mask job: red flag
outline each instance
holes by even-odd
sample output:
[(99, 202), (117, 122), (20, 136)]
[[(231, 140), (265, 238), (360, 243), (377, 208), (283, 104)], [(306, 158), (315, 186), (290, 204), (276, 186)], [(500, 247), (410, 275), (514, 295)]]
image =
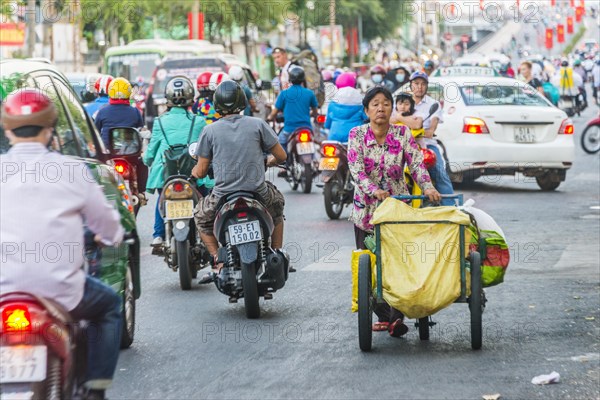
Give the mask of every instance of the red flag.
[(479, 3), (480, 3), (479, 6), (480, 4), (480, 8), (482, 11), (484, 7), (483, 4), (484, 0), (480, 0)]
[(553, 7), (557, 6), (556, 5), (556, 0), (550, 0), (552, 8)]
[(573, 8), (575, 7), (575, 0), (570, 0), (570, 7)]
[(584, 8), (585, 8), (585, 0), (580, 0), (580, 6)]
[(547, 28), (546, 30), (546, 34), (545, 39), (546, 37), (545, 43), (545, 47), (548, 49), (552, 49), (553, 45), (553, 31), (551, 28)]
[(577, 6), (575, 15), (576, 17), (576, 22), (581, 22), (583, 14), (584, 14), (584, 8), (580, 7), (578, 7)]
[(198, 35), (200, 35), (196, 38), (193, 37), (192, 15), (192, 14), (193, 13), (189, 12), (188, 13), (188, 38), (191, 39), (204, 39), (204, 22), (203, 13), (198, 13), (197, 17), (198, 19)]
[(565, 40), (564, 35), (564, 25), (560, 24), (558, 24), (557, 27), (557, 43), (564, 43)]
[(456, 4), (452, 3), (450, 5), (450, 12), (453, 17), (455, 14), (455, 5)]
[(567, 17), (567, 33), (569, 34), (573, 34), (574, 30), (573, 25), (573, 17)]

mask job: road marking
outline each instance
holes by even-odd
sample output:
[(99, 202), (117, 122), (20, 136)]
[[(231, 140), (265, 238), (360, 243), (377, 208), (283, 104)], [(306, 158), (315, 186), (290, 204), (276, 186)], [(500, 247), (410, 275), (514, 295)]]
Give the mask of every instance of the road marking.
[(568, 245), (561, 255), (560, 259), (556, 262), (552, 268), (554, 270), (561, 270), (563, 269), (568, 270), (580, 266), (588, 267), (589, 266), (597, 270), (598, 266), (598, 255), (600, 252), (600, 245), (597, 243), (593, 243), (580, 244), (574, 244)]
[(590, 206), (590, 209), (595, 210), (600, 210), (600, 206)]
[(351, 270), (351, 257), (352, 251), (356, 249), (352, 246), (341, 246), (336, 253), (321, 258), (316, 262), (310, 264), (304, 268), (300, 271), (316, 272), (314, 271), (323, 272), (345, 272)]
[(580, 216), (580, 219), (600, 219), (600, 215), (598, 214), (590, 214), (586, 215)]

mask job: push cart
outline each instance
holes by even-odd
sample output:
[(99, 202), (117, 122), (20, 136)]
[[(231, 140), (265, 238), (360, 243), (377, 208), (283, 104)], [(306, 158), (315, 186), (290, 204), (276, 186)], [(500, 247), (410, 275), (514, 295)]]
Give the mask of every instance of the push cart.
[[(358, 286), (358, 314), (359, 346), (362, 351), (370, 351), (372, 347), (372, 318), (374, 310), (377, 305), (385, 303), (383, 296), (383, 276), (382, 269), (388, 266), (382, 265), (384, 258), (382, 254), (382, 236), (383, 225), (390, 224), (456, 224), (449, 220), (438, 220), (406, 221), (398, 220), (375, 224), (376, 262), (376, 271), (373, 275), (371, 256), (367, 254), (362, 254), (359, 259)], [(476, 351), (482, 347), (482, 315), (486, 300), (482, 286), (481, 267), (481, 260), (485, 258), (485, 242), (479, 243), (478, 251), (471, 251), (467, 254), (465, 239), (467, 235), (467, 225), (458, 225), (459, 255), (451, 268), (460, 268), (460, 296), (453, 301), (457, 303), (468, 303), (470, 312), (471, 347)], [(420, 340), (429, 340), (429, 329), (435, 324), (429, 315), (417, 319), (417, 324)], [(426, 196), (393, 196), (394, 199), (401, 201), (426, 200)], [(444, 196), (458, 199), (458, 204), (462, 205), (463, 199), (462, 195)], [(376, 278), (376, 283), (373, 287), (372, 278)], [(395, 259), (396, 267), (401, 267)]]

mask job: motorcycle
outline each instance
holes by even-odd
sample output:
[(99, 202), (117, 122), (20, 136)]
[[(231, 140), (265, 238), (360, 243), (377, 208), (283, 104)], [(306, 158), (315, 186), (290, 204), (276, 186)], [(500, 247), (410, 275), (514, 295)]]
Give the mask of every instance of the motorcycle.
[(218, 205), (214, 226), (214, 234), (220, 244), (217, 260), (224, 264), (215, 280), (215, 284), (220, 292), (229, 296), (229, 303), (237, 303), (238, 299), (243, 297), (247, 318), (260, 318), (259, 298), (272, 299), (272, 294), (283, 287), (288, 278), (289, 270), (289, 257), (280, 250), (276, 251), (270, 248), (270, 239), (274, 229), (274, 223), (267, 209), (262, 205), (259, 195), (251, 192), (240, 191), (222, 197)]
[(302, 127), (296, 129), (289, 138), (287, 146), (287, 152), (288, 156), (287, 167), (288, 165), (286, 180), (294, 191), (300, 186), (303, 193), (311, 193), (313, 178), (316, 174), (316, 169), (313, 165), (315, 161), (315, 143), (312, 128), (308, 127)]
[(327, 214), (330, 219), (339, 219), (344, 207), (353, 203), (354, 183), (348, 167), (347, 152), (346, 146), (340, 142), (327, 140), (322, 142), (321, 151), (322, 157), (319, 164), (319, 168), (324, 184), (323, 189), (325, 208)]
[(594, 154), (600, 151), (600, 116), (588, 122), (581, 136), (581, 144), (584, 151), (589, 154)]
[(580, 117), (581, 112), (587, 108), (587, 104), (584, 100), (583, 96), (580, 88), (580, 92), (577, 96), (565, 95), (561, 95), (558, 102), (558, 108), (562, 110), (570, 117), (574, 116), (576, 114)]
[[(212, 257), (201, 240), (194, 221), (193, 212), (195, 207), (203, 197), (197, 188), (195, 179), (184, 175), (174, 175), (166, 179), (159, 200), (159, 209), (164, 220), (165, 228), (165, 239), (162, 246), (162, 253), (167, 266), (174, 271), (178, 271), (181, 290), (191, 290), (192, 280), (196, 278), (200, 269), (211, 266)], [(194, 150), (194, 146), (190, 146), (190, 153)]]

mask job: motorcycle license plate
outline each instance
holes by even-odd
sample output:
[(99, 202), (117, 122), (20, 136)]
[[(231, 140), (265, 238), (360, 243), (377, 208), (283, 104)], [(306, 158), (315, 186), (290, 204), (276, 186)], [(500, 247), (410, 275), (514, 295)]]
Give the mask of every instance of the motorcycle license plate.
[(315, 147), (313, 142), (308, 142), (304, 143), (297, 143), (296, 147), (298, 155), (313, 154), (315, 151)]
[(319, 166), (319, 170), (323, 171), (324, 170), (330, 171), (331, 170), (337, 170), (339, 163), (339, 158), (333, 157), (335, 158), (322, 158), (320, 161)]
[(193, 217), (193, 210), (194, 206), (193, 204), (193, 200), (180, 200), (176, 201), (166, 201), (165, 206), (165, 220), (182, 219), (189, 219)]
[(570, 100), (561, 100), (559, 106), (559, 108), (572, 108), (573, 106), (573, 102)]
[(6, 346), (0, 347), (0, 384), (26, 382), (37, 382), (42, 381), (46, 378), (47, 346), (36, 346), (20, 345), (18, 346)]
[(520, 143), (531, 143), (535, 142), (535, 132), (534, 128), (530, 127), (523, 127), (519, 126), (521, 127), (515, 127), (514, 134), (514, 136), (515, 142)]
[(228, 226), (230, 241), (231, 245), (235, 245), (261, 240), (262, 238), (262, 234), (260, 228), (260, 221), (250, 221), (252, 222), (242, 223)]

